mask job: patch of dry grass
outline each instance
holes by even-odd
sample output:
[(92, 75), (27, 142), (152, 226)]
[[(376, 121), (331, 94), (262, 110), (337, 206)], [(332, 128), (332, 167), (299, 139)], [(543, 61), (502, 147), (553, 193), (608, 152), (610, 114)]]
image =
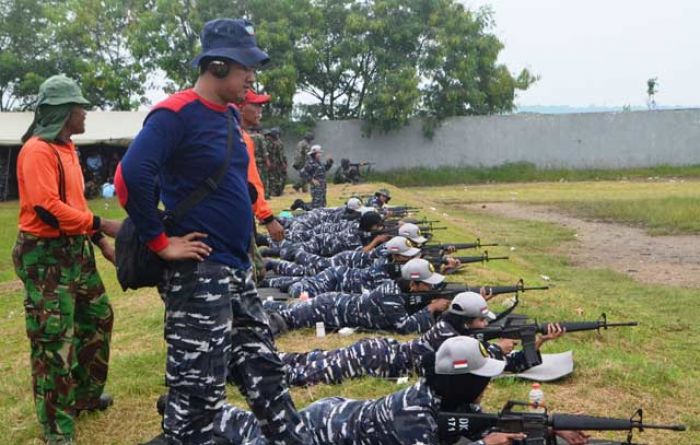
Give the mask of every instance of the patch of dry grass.
[[(550, 224), (502, 219), (470, 213), (458, 206), (463, 203), (511, 196), (505, 186), (481, 187), (476, 196), (456, 188), (393, 190), (392, 204), (410, 204), (423, 207), (428, 218), (442, 220), (450, 229), (437, 233), (441, 241), (471, 241), (476, 237), (503, 245), (489, 249), (492, 255), (511, 255), (511, 260), (469, 267), (461, 274), (450, 276), (450, 280), (472, 283), (510, 284), (522, 276), (528, 284), (551, 284), (551, 291), (526, 293), (520, 311), (544, 321), (583, 318), (596, 318), (603, 310), (611, 320), (636, 320), (642, 322), (640, 328), (572, 335), (546, 346), (545, 352), (575, 351), (576, 372), (564, 382), (543, 385), (550, 408), (560, 411), (627, 417), (639, 406), (644, 408), (649, 421), (687, 423), (692, 430), (684, 434), (649, 431), (637, 437), (639, 442), (661, 445), (700, 444), (700, 372), (697, 368), (700, 316), (697, 291), (641, 285), (621, 275), (603, 270), (590, 270), (571, 266), (559, 252), (560, 246), (574, 239), (572, 232)], [(99, 264), (115, 309), (116, 316), (108, 391), (115, 396), (115, 406), (106, 412), (81, 417), (78, 422), (79, 444), (111, 445), (134, 444), (151, 438), (159, 432), (160, 422), (154, 406), (158, 395), (164, 392), (163, 379), (165, 348), (162, 338), (163, 307), (157, 294), (151, 290), (123, 293), (116, 284), (113, 270), (102, 260)], [(21, 287), (11, 282), (0, 287), (0, 348), (3, 352), (0, 371), (0, 443), (40, 445), (39, 430), (33, 410), (28, 363), (28, 346), (24, 331)], [(299, 408), (322, 397), (341, 396), (359, 399), (381, 397), (404, 386), (380, 379), (362, 378), (338, 386), (322, 385), (291, 390)], [(607, 186), (595, 187), (583, 184), (555, 184), (512, 186), (523, 200), (531, 192), (534, 199), (544, 199), (550, 193), (567, 193), (583, 200), (625, 191), (626, 184), (612, 190)], [(285, 335), (276, 342), (282, 351), (338, 348), (374, 334), (362, 333), (343, 338), (334, 333), (318, 340), (311, 329)], [(484, 401), (489, 408), (498, 408), (508, 399), (525, 399), (530, 386), (526, 381), (498, 380), (492, 384)], [(340, 205), (339, 196), (354, 192), (369, 194), (385, 184), (367, 184), (353, 187), (330, 186), (330, 204)], [(276, 211), (287, 207), (298, 194), (271, 201)], [(652, 183), (643, 193), (664, 194), (667, 186)], [(246, 406), (235, 388), (229, 388), (231, 402)], [(13, 209), (3, 208), (6, 213), (14, 213)]]

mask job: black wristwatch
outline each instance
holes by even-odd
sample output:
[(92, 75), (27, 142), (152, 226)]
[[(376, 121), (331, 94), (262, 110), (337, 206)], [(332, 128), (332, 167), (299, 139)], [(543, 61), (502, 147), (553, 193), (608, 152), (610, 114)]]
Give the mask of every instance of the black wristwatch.
[(96, 245), (103, 239), (105, 235), (102, 232), (98, 231), (93, 234), (90, 239), (91, 239), (92, 243)]

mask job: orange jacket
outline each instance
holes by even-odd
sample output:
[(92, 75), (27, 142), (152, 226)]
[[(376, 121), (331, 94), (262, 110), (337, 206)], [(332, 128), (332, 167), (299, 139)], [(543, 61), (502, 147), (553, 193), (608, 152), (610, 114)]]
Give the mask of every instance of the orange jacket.
[[(34, 136), (25, 143), (20, 152), (17, 161), (17, 174), (20, 203), (19, 230), (39, 237), (54, 238), (62, 235), (79, 235), (92, 233), (95, 218), (87, 205), (84, 195), (84, 180), (78, 157), (73, 143), (63, 144), (51, 142)], [(59, 194), (59, 166), (56, 152), (59, 154), (64, 172), (66, 202), (61, 201)], [(58, 228), (51, 226), (57, 223)]]
[(265, 191), (256, 165), (255, 154), (255, 143), (248, 133), (248, 132), (241, 128), (241, 132), (248, 151), (249, 158), (248, 173), (248, 181), (254, 186), (257, 191), (257, 200), (253, 204), (253, 211), (257, 219), (262, 222), (269, 222), (274, 215), (269, 205), (265, 199)]

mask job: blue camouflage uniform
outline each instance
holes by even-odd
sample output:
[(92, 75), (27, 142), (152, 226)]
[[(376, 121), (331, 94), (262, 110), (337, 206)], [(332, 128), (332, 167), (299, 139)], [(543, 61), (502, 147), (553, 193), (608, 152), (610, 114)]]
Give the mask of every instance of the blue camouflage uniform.
[[(168, 360), (166, 366), (166, 376), (170, 389), (165, 413), (173, 412), (170, 416), (165, 416), (164, 423), (165, 429), (196, 441), (193, 432), (210, 430), (211, 415), (223, 405), (226, 381), (236, 384), (255, 414), (266, 419), (265, 428), (268, 437), (286, 440), (297, 436), (285, 434), (288, 423), (280, 413), (294, 409), (285, 382), (285, 370), (277, 354), (269, 328), (267, 315), (257, 294), (250, 269), (246, 272), (204, 260), (200, 263), (183, 262), (173, 266), (159, 289), (166, 305), (165, 335), (168, 345)], [(180, 431), (181, 425), (178, 414), (184, 410), (192, 417), (186, 430)], [(232, 328), (231, 318), (236, 321)]]
[(303, 250), (298, 250), (294, 258), (294, 262), (281, 260), (275, 264), (272, 270), (277, 274), (283, 276), (313, 276), (331, 267), (346, 266), (351, 268), (362, 269), (377, 265), (377, 260), (386, 258), (387, 254), (386, 249), (383, 244), (376, 248), (366, 252), (360, 247), (353, 250), (347, 250), (339, 253), (329, 258), (307, 252)]
[(326, 326), (334, 328), (351, 327), (360, 327), (370, 330), (383, 330), (395, 332), (402, 334), (426, 332), (436, 322), (426, 307), (411, 315), (406, 311), (404, 296), (396, 283), (392, 281), (386, 281), (368, 294), (356, 295), (333, 292), (318, 295), (314, 298), (307, 301), (297, 302), (291, 305), (275, 301), (264, 301), (264, 307), (268, 310), (278, 312), (284, 320), (290, 330), (295, 329), (315, 326), (316, 322), (322, 321)]
[(359, 227), (359, 221), (341, 221), (339, 222), (326, 222), (318, 224), (311, 228), (306, 228), (302, 226), (294, 226), (285, 233), (285, 238), (293, 242), (302, 242), (307, 241), (317, 234), (337, 234), (341, 232), (356, 231)]
[[(321, 208), (326, 207), (326, 172), (332, 167), (333, 161), (329, 159), (324, 164), (314, 158), (313, 156), (309, 156), (302, 170), (299, 172), (301, 177), (305, 180), (309, 182), (312, 201), (310, 206), (313, 208)], [(311, 183), (312, 179), (316, 181), (318, 185)]]
[(362, 246), (371, 239), (370, 235), (366, 232), (357, 230), (338, 233), (315, 234), (311, 239), (304, 242), (293, 243), (287, 240), (282, 241), (279, 245), (281, 258), (290, 261), (294, 259), (296, 255), (300, 250), (326, 257), (330, 257), (346, 250), (351, 250)]
[(311, 299), (312, 298), (322, 293), (334, 291), (352, 293), (364, 293), (376, 287), (384, 281), (399, 277), (401, 272), (396, 272), (392, 273), (392, 269), (398, 269), (398, 265), (388, 262), (384, 264), (364, 269), (355, 269), (343, 266), (329, 268), (313, 277), (298, 278), (298, 280), (289, 286), (287, 291), (291, 297), (297, 298), (305, 291)]
[[(303, 422), (311, 432), (313, 445), (361, 444), (359, 445), (436, 445), (440, 444), (437, 421), (441, 400), (422, 378), (416, 384), (382, 398), (366, 401), (361, 401), (334, 397), (323, 399), (313, 403), (300, 412)], [(238, 408), (227, 405), (215, 422), (215, 435), (226, 439), (232, 444), (264, 445), (268, 443), (262, 436), (256, 419), (249, 413)]]
[(265, 278), (261, 283), (262, 287), (269, 287), (276, 288), (288, 293), (292, 298), (298, 298), (302, 292), (307, 292), (308, 296), (312, 298), (319, 294), (327, 292), (365, 293), (379, 285), (382, 281), (399, 277), (398, 266), (392, 263), (386, 258), (382, 258), (375, 261), (375, 265), (371, 267), (362, 269), (350, 268), (346, 266), (330, 267), (313, 276), (293, 275), (297, 273), (301, 274), (305, 272), (304, 268), (289, 262), (281, 261), (274, 268), (277, 273), (285, 273), (285, 275)]
[[(288, 368), (287, 379), (290, 386), (308, 386), (321, 383), (339, 384), (348, 379), (369, 376), (385, 378), (392, 378), (421, 373), (421, 361), (427, 354), (434, 353), (444, 341), (461, 334), (452, 325), (444, 320), (440, 320), (419, 338), (404, 343), (391, 338), (375, 338), (363, 339), (349, 346), (327, 351), (321, 350), (299, 353), (282, 353), (281, 358)], [(524, 353), (518, 350), (506, 356), (497, 345), (484, 342), (492, 358), (507, 361), (505, 371), (516, 373), (522, 372), (527, 369)]]

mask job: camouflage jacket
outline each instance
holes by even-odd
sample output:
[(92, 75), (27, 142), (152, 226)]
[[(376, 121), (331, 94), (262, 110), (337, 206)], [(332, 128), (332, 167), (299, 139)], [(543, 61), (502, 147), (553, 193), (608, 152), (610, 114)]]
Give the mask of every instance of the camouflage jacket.
[(255, 155), (256, 165), (260, 174), (267, 170), (267, 163), (269, 160), (268, 147), (268, 143), (265, 138), (260, 132), (251, 130), (249, 134), (251, 138), (255, 144)]
[(267, 152), (269, 160), (271, 164), (271, 169), (277, 171), (277, 170), (281, 171), (285, 170), (287, 162), (286, 157), (284, 153), (284, 145), (280, 139), (271, 139), (267, 138), (266, 140)]
[(298, 142), (296, 148), (294, 161), (293, 168), (300, 170), (303, 168), (310, 149), (310, 145), (304, 138)]

